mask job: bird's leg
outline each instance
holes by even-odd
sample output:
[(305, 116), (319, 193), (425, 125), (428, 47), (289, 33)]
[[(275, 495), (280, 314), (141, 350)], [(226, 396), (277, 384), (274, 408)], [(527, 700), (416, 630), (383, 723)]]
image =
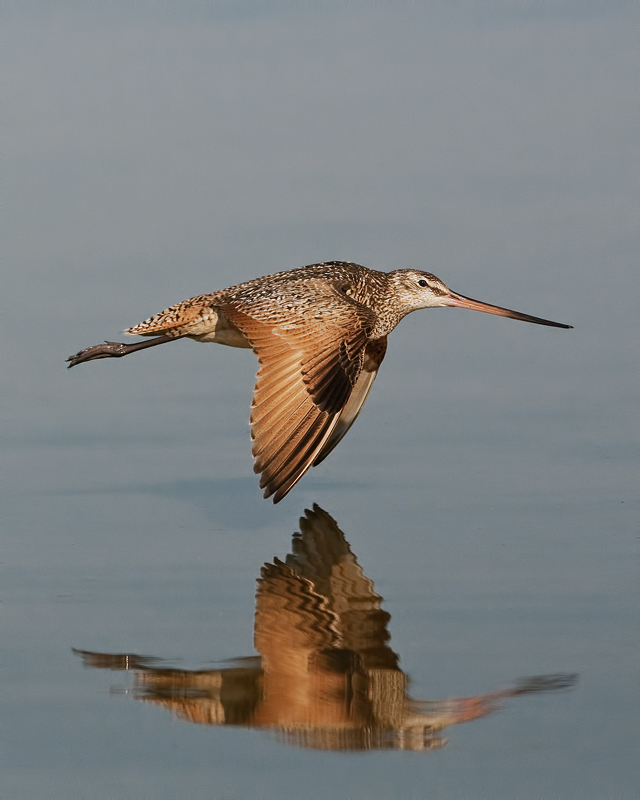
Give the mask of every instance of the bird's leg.
[(177, 336), (163, 335), (129, 345), (123, 343), (113, 342), (109, 342), (84, 349), (67, 359), (69, 363), (68, 368), (87, 361), (112, 357), (117, 358), (122, 357), (136, 351), (144, 349), (171, 341), (174, 341), (183, 337)]

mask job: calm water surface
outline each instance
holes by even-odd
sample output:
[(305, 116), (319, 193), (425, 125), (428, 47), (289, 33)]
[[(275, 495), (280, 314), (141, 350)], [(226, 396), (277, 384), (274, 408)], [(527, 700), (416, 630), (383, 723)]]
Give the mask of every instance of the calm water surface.
[[(636, 189), (629, 166), (636, 146), (634, 58), (638, 10), (628, 3), (597, 9), (487, 6), (486, 12), (388, 6), (163, 4), (162, 9), (52, 7), (37, 3), (14, 8), (7, 21), (10, 86), (7, 117), (5, 283), (3, 302), (4, 381), (0, 797), (12, 798), (631, 798), (637, 796), (637, 626), (639, 521)], [(251, 465), (247, 418), (256, 365), (252, 353), (185, 342), (65, 372), (64, 358), (181, 299), (280, 269), (345, 257), (382, 270), (411, 265), (429, 269), (462, 294), (575, 325), (569, 332), (454, 310), (417, 312), (399, 325), (365, 410), (343, 443), (277, 506), (262, 500)]]

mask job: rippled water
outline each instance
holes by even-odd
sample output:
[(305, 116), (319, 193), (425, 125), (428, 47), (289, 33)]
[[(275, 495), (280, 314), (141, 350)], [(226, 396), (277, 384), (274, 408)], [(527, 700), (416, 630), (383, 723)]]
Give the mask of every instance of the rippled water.
[[(14, 8), (7, 21), (10, 86), (6, 143), (6, 275), (3, 303), (4, 382), (0, 796), (10, 798), (356, 798), (635, 797), (637, 792), (638, 348), (635, 190), (631, 164), (636, 8), (488, 7), (486, 13), (430, 8), (165, 4), (161, 10), (59, 8), (38, 3)], [(181, 299), (280, 269), (340, 256), (382, 269), (413, 265), (431, 270), (460, 293), (576, 326), (568, 332), (450, 309), (414, 313), (390, 336), (388, 353), (363, 414), (336, 451), (276, 506), (262, 499), (252, 470), (247, 420), (256, 364), (251, 352), (181, 342), (112, 361), (64, 369), (64, 358)]]

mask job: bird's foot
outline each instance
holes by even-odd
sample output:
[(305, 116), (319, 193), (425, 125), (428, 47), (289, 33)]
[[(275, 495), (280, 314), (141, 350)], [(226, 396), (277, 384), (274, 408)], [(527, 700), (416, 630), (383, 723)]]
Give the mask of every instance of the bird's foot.
[(97, 359), (113, 357), (117, 358), (126, 355), (130, 350), (130, 346), (121, 343), (108, 341), (102, 344), (86, 348), (71, 356), (67, 359), (69, 368), (73, 367), (84, 362)]

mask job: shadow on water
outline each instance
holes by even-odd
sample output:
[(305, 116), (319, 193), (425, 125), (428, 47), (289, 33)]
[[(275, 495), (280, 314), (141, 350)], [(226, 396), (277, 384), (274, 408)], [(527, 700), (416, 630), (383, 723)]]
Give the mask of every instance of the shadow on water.
[(286, 743), (325, 750), (428, 749), (444, 746), (447, 741), (439, 735), (444, 728), (492, 714), (507, 697), (572, 687), (578, 676), (562, 674), (530, 677), (510, 687), (475, 696), (437, 700), (415, 700), (408, 695), (409, 678), (399, 667), (399, 656), (388, 646), (390, 615), (381, 608), (382, 599), (362, 570), (336, 522), (317, 505), (300, 519), (300, 533), (294, 534), (291, 552), (284, 562), (277, 559), (262, 568), (256, 595), (254, 643), (259, 656), (238, 659), (213, 669), (183, 670), (164, 666), (161, 659), (130, 654), (109, 654), (75, 650), (88, 668), (133, 672), (133, 697), (165, 707), (182, 720), (205, 725), (232, 725), (266, 729), (277, 733)]

